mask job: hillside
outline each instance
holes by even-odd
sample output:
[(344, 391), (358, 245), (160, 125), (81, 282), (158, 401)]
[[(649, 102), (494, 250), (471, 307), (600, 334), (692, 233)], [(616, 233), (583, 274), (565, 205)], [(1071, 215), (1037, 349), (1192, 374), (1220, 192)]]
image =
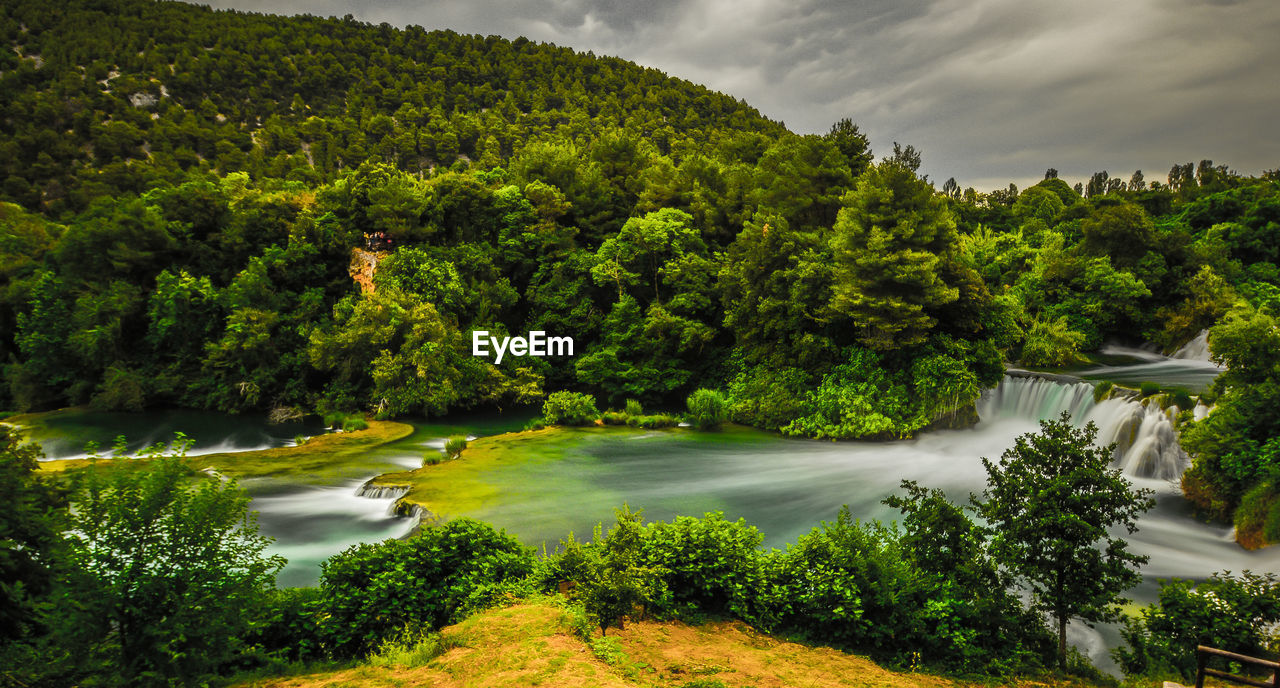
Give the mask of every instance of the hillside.
[[(341, 686), (393, 687), (534, 686), (623, 688), (710, 688), (750, 686), (757, 688), (965, 688), (972, 684), (924, 674), (889, 671), (864, 658), (827, 648), (797, 644), (762, 634), (739, 622), (715, 622), (694, 626), (678, 622), (645, 622), (628, 624), (624, 630), (611, 630), (606, 641), (595, 640), (596, 652), (576, 634), (566, 611), (548, 602), (527, 602), (512, 607), (484, 612), (441, 631), (441, 647), (449, 647), (436, 658), (417, 663), (383, 666), (370, 665), (338, 671), (250, 681), (239, 685), (245, 688), (337, 688)], [(1021, 682), (1026, 686), (1064, 685), (1068, 683)]]
[(22, 0), (0, 6), (0, 90), (7, 95), (0, 104), (0, 198), (57, 214), (86, 208), (98, 195), (144, 190), (160, 179), (172, 180), (191, 170), (233, 171), (317, 183), (373, 158), (416, 173), (463, 160), (498, 161), (538, 139), (588, 141), (613, 128), (636, 132), (663, 150), (705, 146), (726, 129), (778, 134), (784, 129), (736, 99), (625, 61), (534, 42), (360, 23), (352, 20), (220, 12), (182, 2), (120, 0), (56, 3)]

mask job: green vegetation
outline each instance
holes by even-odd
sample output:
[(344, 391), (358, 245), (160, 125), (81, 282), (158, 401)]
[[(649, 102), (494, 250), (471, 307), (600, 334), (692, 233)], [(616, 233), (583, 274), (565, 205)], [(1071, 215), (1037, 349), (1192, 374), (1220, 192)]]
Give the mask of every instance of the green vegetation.
[(1115, 650), (1114, 655), (1127, 675), (1154, 678), (1175, 673), (1187, 681), (1193, 681), (1197, 672), (1196, 645), (1204, 645), (1251, 656), (1264, 657), (1274, 650), (1275, 624), (1280, 623), (1280, 583), (1274, 574), (1259, 575), (1247, 572), (1238, 576), (1216, 574), (1208, 580), (1197, 583), (1183, 580), (1162, 582), (1158, 604), (1145, 606), (1137, 617), (1126, 619), (1123, 634), (1129, 647)]
[(698, 389), (689, 396), (686, 403), (690, 420), (693, 427), (700, 430), (711, 430), (716, 428), (728, 419), (729, 402), (723, 394), (716, 390)]
[[(31, 540), (47, 570), (5, 568), (5, 590), (23, 590), (30, 597), (9, 599), (10, 604), (37, 610), (14, 636), (0, 639), (0, 653), (27, 683), (115, 676), (132, 685), (200, 680), (235, 670), (281, 671), (290, 663), (361, 659), (386, 667), (433, 661), (457, 643), (440, 629), (503, 601), (566, 589), (576, 611), (612, 640), (596, 649), (622, 669), (633, 666), (618, 641), (623, 617), (628, 627), (645, 618), (738, 619), (761, 628), (915, 667), (922, 660), (936, 669), (1004, 675), (1041, 671), (1054, 657), (1054, 642), (1037, 609), (1021, 603), (1014, 580), (1026, 580), (1039, 592), (1042, 570), (1013, 544), (1020, 535), (1000, 517), (1011, 510), (1083, 523), (1114, 508), (1132, 513), (1147, 501), (1122, 482), (1102, 490), (1079, 490), (1081, 482), (1058, 478), (1069, 498), (1037, 499), (1053, 490), (1033, 471), (1029, 448), (1080, 453), (1090, 433), (1047, 422), (1042, 435), (1024, 436), (990, 477), (989, 501), (977, 507), (992, 523), (985, 528), (938, 492), (905, 482), (905, 494), (885, 500), (903, 513), (902, 527), (857, 523), (846, 509), (783, 551), (762, 549), (758, 530), (715, 513), (643, 525), (638, 512), (620, 508), (614, 527), (581, 544), (570, 534), (559, 551), (540, 559), (510, 536), (472, 519), (455, 519), (424, 529), (410, 539), (354, 546), (326, 561), (318, 588), (273, 590), (268, 583), (280, 561), (261, 557), (264, 541), (245, 515), (246, 496), (234, 485), (192, 472), (178, 457), (115, 462), (75, 473), (74, 511), (10, 510), (10, 519), (24, 532), (45, 533), (45, 540)], [(1160, 609), (1152, 608), (1130, 624), (1129, 666), (1150, 676), (1180, 668), (1186, 643), (1205, 639), (1198, 621), (1163, 639), (1164, 627), (1188, 619), (1177, 603), (1214, 620), (1212, 639), (1243, 650), (1263, 640), (1258, 626), (1274, 617), (1278, 589), (1269, 578), (1248, 577), (1209, 584), (1233, 611), (1207, 593), (1167, 585)], [(1127, 583), (1124, 547), (1087, 528), (1051, 558), (1097, 575), (1105, 583), (1070, 599), (1092, 599), (1097, 607), (1071, 607), (1070, 614), (1095, 619)], [(506, 442), (539, 440), (620, 430), (594, 426), (513, 434)], [(56, 502), (28, 470), (14, 475), (17, 492)], [(5, 450), (0, 465), (21, 466), (32, 452), (14, 439)], [(483, 471), (488, 441), (468, 461), (448, 462), (430, 472), (458, 467)], [(1099, 480), (1113, 476), (1086, 465), (1069, 474)], [(1120, 558), (1097, 567), (1098, 546)], [(1049, 592), (1037, 596), (1055, 614), (1063, 613)], [(443, 477), (449, 489), (467, 489), (454, 475)], [(1094, 494), (1111, 506), (1093, 509)], [(141, 556), (162, 566), (136, 566)], [(45, 584), (14, 586), (16, 580), (40, 581)]]
[(569, 392), (554, 392), (548, 396), (542, 410), (542, 417), (548, 424), (559, 425), (590, 425), (600, 416), (599, 412), (596, 408), (594, 397), (588, 394)]
[(1201, 512), (1216, 518), (1235, 521), (1237, 541), (1249, 548), (1280, 541), (1280, 451), (1280, 422), (1271, 405), (1280, 400), (1280, 354), (1275, 312), (1280, 303), (1269, 299), (1257, 308), (1247, 304), (1238, 307), (1211, 330), (1209, 341), (1214, 360), (1226, 365), (1228, 370), (1215, 381), (1213, 391), (1217, 404), (1213, 413), (1183, 431), (1183, 444), (1195, 459), (1182, 478), (1183, 491)]
[[(0, 10), (0, 34), (14, 54), (0, 70), (5, 92), (0, 200), (2, 406), (31, 410), (85, 402), (106, 410), (172, 405), (228, 411), (314, 409), (329, 415), (380, 419), (537, 401), (554, 389), (590, 394), (603, 402), (676, 406), (701, 389), (726, 390), (727, 419), (793, 435), (841, 439), (910, 437), (928, 427), (968, 423), (980, 391), (997, 383), (1005, 360), (1063, 367), (1110, 338), (1142, 337), (1175, 347), (1246, 300), (1258, 307), (1276, 291), (1275, 175), (1246, 179), (1210, 162), (1174, 166), (1167, 183), (1098, 176), (1075, 191), (1053, 174), (1031, 188), (978, 193), (949, 182), (939, 191), (918, 173), (921, 153), (899, 145), (878, 162), (855, 124), (842, 119), (825, 135), (796, 136), (732, 98), (616, 60), (543, 45), (311, 17), (283, 18), (129, 0), (107, 4), (18, 2)], [(471, 357), (469, 331), (482, 329), (496, 336), (538, 330), (575, 340), (574, 357)], [(392, 243), (364, 244), (376, 232)]]
[(459, 435), (449, 437), (446, 441), (443, 449), (444, 453), (448, 459), (453, 460), (459, 458), (468, 445), (466, 437)]
[(989, 483), (979, 510), (993, 530), (992, 549), (995, 557), (1029, 587), (1035, 598), (1037, 608), (1049, 613), (1055, 622), (1058, 638), (1058, 663), (1061, 670), (1067, 667), (1066, 622), (1075, 617), (1090, 623), (1117, 619), (1120, 593), (1141, 581), (1138, 569), (1148, 558), (1128, 551), (1126, 540), (1109, 535), (1109, 530), (1120, 525), (1129, 533), (1137, 531), (1136, 518), (1154, 505), (1150, 490), (1135, 490), (1118, 468), (1112, 468), (1112, 447), (1100, 448), (1095, 445), (1097, 430), (1092, 421), (1083, 428), (1074, 428), (1066, 412), (1057, 420), (1040, 421), (1041, 433), (1021, 435), (996, 463), (984, 458)]

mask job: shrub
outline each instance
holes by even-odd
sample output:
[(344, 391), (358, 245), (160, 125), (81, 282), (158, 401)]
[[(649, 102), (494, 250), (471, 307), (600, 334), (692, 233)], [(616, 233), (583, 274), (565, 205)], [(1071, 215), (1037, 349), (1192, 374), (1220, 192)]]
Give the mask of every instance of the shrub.
[(416, 628), (406, 627), (398, 634), (383, 641), (371, 655), (368, 660), (371, 665), (388, 668), (401, 667), (415, 667), (424, 666), (449, 650), (460, 646), (458, 639), (452, 636), (446, 636)]
[(1126, 675), (1151, 676), (1176, 671), (1189, 681), (1197, 671), (1195, 646), (1201, 644), (1247, 655), (1260, 656), (1266, 654), (1266, 646), (1277, 639), (1267, 637), (1267, 628), (1280, 621), (1280, 582), (1274, 574), (1258, 575), (1246, 572), (1240, 576), (1217, 574), (1198, 584), (1183, 579), (1161, 582), (1158, 604), (1146, 606), (1137, 617), (1126, 620), (1122, 634), (1129, 647), (1116, 649), (1113, 654)]
[(368, 422), (363, 418), (357, 415), (347, 416), (343, 423), (342, 427), (345, 432), (364, 430), (368, 428)]
[(624, 425), (628, 423), (629, 418), (626, 413), (615, 411), (608, 411), (600, 415), (600, 420), (607, 425)]
[(710, 430), (716, 428), (728, 418), (729, 403), (725, 396), (718, 391), (707, 389), (698, 389), (687, 397), (686, 403), (691, 424), (698, 430)]
[(643, 415), (643, 410), (639, 401), (632, 399), (627, 399), (625, 406), (625, 414), (629, 416), (638, 416)]
[(910, 610), (922, 608), (922, 590), (915, 584), (917, 577), (891, 531), (878, 524), (865, 525), (855, 522), (845, 506), (835, 522), (826, 522), (800, 538), (777, 563), (775, 599), (779, 600), (778, 619), (782, 626), (803, 634), (812, 640), (844, 646), (890, 651), (914, 645), (917, 625)]
[(456, 435), (447, 439), (444, 446), (444, 453), (448, 459), (453, 460), (459, 458), (462, 452), (466, 449), (468, 445), (466, 437), (461, 435)]
[(513, 537), (484, 523), (464, 518), (427, 530), (409, 539), (356, 545), (322, 563), (321, 583), (327, 615), (326, 625), (336, 657), (358, 657), (407, 626), (435, 629), (457, 620), (460, 612), (475, 607), (474, 601), (487, 595), (489, 589), (528, 575), (533, 570), (533, 554)]
[(654, 414), (628, 418), (628, 424), (637, 427), (645, 429), (656, 429), (677, 426), (680, 422), (680, 418), (670, 414)]
[(1093, 395), (1095, 403), (1099, 403), (1107, 398), (1109, 394), (1114, 388), (1114, 384), (1110, 381), (1103, 381), (1095, 386)]
[(1183, 389), (1175, 389), (1170, 396), (1170, 403), (1175, 406), (1184, 411), (1195, 408), (1196, 403), (1188, 392)]
[(643, 543), (643, 557), (647, 564), (666, 570), (665, 582), (671, 596), (671, 605), (666, 611), (681, 614), (700, 612), (715, 614), (731, 614), (740, 618), (750, 618), (753, 601), (760, 584), (760, 548), (763, 538), (758, 530), (741, 519), (735, 522), (726, 521), (721, 512), (711, 512), (701, 518), (677, 517), (672, 523), (656, 522), (646, 527)]
[(320, 620), (323, 615), (323, 602), (321, 592), (318, 588), (283, 588), (272, 590), (265, 602), (255, 615), (256, 619), (245, 639), (246, 645), (259, 648), (269, 657), (278, 661), (289, 662), (307, 661), (324, 658), (327, 641)]
[(1081, 346), (1086, 342), (1086, 335), (1071, 328), (1066, 315), (1053, 320), (1036, 320), (1027, 331), (1021, 354), (1022, 364), (1033, 366), (1060, 367), (1068, 366), (1086, 361), (1080, 352)]
[(563, 391), (559, 391), (549, 395), (543, 406), (543, 417), (548, 424), (559, 425), (590, 425), (599, 416), (594, 397), (588, 394)]
[(1140, 393), (1143, 398), (1151, 396), (1160, 393), (1161, 387), (1159, 383), (1153, 382), (1143, 382), (1140, 386)]

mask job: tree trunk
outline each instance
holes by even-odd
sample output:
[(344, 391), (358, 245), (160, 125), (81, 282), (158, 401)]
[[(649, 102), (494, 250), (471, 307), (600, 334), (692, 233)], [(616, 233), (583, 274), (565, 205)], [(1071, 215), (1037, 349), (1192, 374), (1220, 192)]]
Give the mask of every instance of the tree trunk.
[(1059, 614), (1057, 619), (1059, 635), (1058, 650), (1059, 668), (1066, 671), (1066, 655), (1067, 651), (1066, 640), (1066, 632), (1067, 618), (1065, 614)]

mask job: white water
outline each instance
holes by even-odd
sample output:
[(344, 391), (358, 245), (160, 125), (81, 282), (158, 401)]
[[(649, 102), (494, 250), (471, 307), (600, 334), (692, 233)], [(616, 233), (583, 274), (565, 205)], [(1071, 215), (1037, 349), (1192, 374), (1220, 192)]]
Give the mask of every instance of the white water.
[[(416, 523), (416, 519), (394, 516), (390, 512), (396, 496), (386, 495), (372, 498), (359, 495), (366, 481), (355, 481), (335, 486), (302, 488), (291, 486), (286, 492), (254, 495), (252, 507), (257, 513), (262, 533), (276, 539), (269, 553), (283, 556), (289, 561), (278, 577), (277, 584), (283, 587), (315, 584), (321, 562), (348, 547), (363, 542), (373, 542), (405, 536)], [(245, 486), (253, 490), (253, 481), (246, 481)]]
[(1172, 359), (1189, 360), (1210, 363), (1210, 352), (1208, 342), (1208, 329), (1201, 331), (1195, 338), (1176, 351), (1171, 357)]
[(1063, 382), (1037, 378), (1007, 377), (997, 388), (984, 394), (978, 405), (979, 417), (984, 421), (1017, 418), (1039, 420), (1056, 418), (1065, 410), (1078, 425), (1094, 422), (1098, 429), (1097, 441), (1100, 446), (1115, 444), (1114, 460), (1128, 476), (1170, 481), (1178, 479), (1188, 463), (1188, 457), (1179, 445), (1173, 422), (1178, 410), (1175, 405), (1163, 411), (1153, 397), (1145, 402), (1116, 396), (1095, 404), (1093, 386), (1084, 382)]
[(1136, 348), (1113, 345), (1103, 346), (1098, 352), (1113, 359), (1107, 364), (1093, 367), (1074, 373), (1080, 377), (1092, 379), (1104, 379), (1136, 386), (1143, 382), (1156, 382), (1166, 387), (1183, 387), (1195, 395), (1207, 388), (1224, 369), (1210, 361), (1207, 343), (1208, 331), (1202, 331), (1197, 337), (1169, 357), (1164, 356), (1154, 350), (1154, 346)]

